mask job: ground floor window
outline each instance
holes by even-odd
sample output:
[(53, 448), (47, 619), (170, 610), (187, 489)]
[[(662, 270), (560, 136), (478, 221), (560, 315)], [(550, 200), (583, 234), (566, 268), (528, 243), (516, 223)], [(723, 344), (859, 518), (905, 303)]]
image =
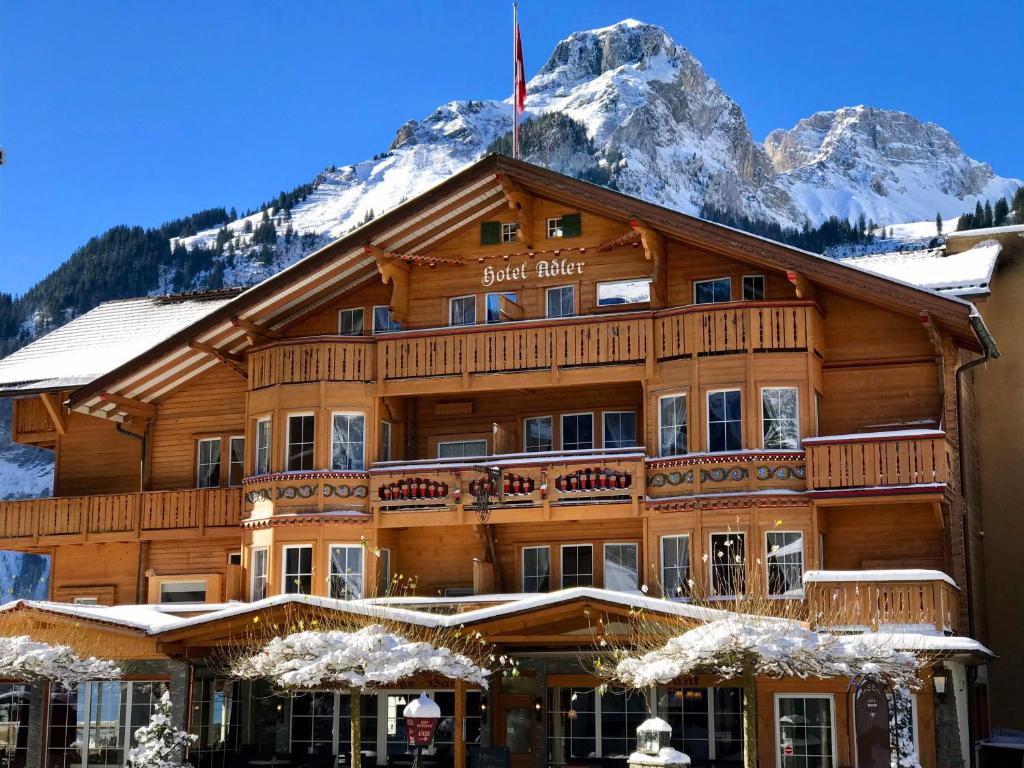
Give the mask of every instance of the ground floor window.
[(585, 759), (604, 758), (625, 760), (636, 747), (636, 727), (649, 717), (646, 697), (639, 691), (608, 688), (600, 694), (593, 688), (575, 688), (564, 687), (550, 689), (548, 705), (548, 762), (554, 764), (563, 764)]
[(834, 736), (835, 728), (832, 696), (827, 694), (778, 694), (776, 698), (777, 764), (780, 768), (832, 768), (835, 764), (835, 747)]
[(243, 712), (246, 703), (241, 698), (241, 683), (209, 677), (195, 677), (192, 686), (190, 733), (197, 738), (189, 753), (190, 762), (195, 765), (213, 768), (227, 768), (232, 765), (232, 757), (241, 745), (241, 729)]
[(147, 724), (156, 702), (166, 689), (166, 683), (148, 681), (84, 683), (69, 691), (59, 687), (51, 687), (48, 718), (48, 753), (46, 765), (50, 768), (97, 768), (120, 768), (124, 763), (127, 750), (134, 742), (133, 734), (139, 728)]
[(721, 687), (684, 687), (667, 690), (661, 710), (668, 713), (666, 719), (672, 726), (672, 746), (689, 755), (694, 764), (724, 764), (742, 764), (742, 692), (741, 688)]
[(24, 768), (27, 758), (30, 691), (29, 686), (22, 684), (1, 683), (0, 688), (0, 764), (6, 768)]

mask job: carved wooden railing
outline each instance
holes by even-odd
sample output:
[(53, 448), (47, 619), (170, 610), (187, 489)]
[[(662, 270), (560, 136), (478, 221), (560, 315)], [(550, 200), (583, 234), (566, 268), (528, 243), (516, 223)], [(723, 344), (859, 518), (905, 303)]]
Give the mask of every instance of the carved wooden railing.
[(701, 453), (653, 459), (649, 459), (646, 464), (647, 495), (653, 499), (716, 493), (782, 489), (802, 491), (806, 489), (805, 455), (803, 451), (775, 451), (769, 452)]
[(936, 571), (908, 569), (888, 571), (808, 571), (804, 577), (808, 617), (821, 626), (845, 628), (917, 627), (922, 625), (932, 627), (941, 632), (950, 632), (958, 630), (960, 591), (946, 574)]
[(250, 515), (271, 514), (275, 515), (304, 512), (347, 511), (365, 511), (368, 507), (368, 476), (366, 472), (323, 470), (277, 473), (245, 478), (243, 482), (245, 508)]
[(374, 363), (375, 359), (373, 337), (318, 337), (292, 339), (278, 342), (255, 349), (248, 355), (249, 377), (249, 389), (255, 390), (274, 385), (323, 381), (336, 382), (369, 382), (375, 379)]
[(808, 438), (803, 441), (807, 451), (808, 485), (809, 489), (825, 491), (842, 489), (923, 485), (944, 485), (951, 480), (952, 449), (945, 434), (937, 430), (908, 430), (903, 431)]
[(242, 516), (242, 494), (240, 488), (217, 488), (36, 499), (0, 502), (0, 540), (19, 540), (46, 541), (54, 537), (121, 539), (145, 538), (164, 530), (198, 529), (237, 526)]

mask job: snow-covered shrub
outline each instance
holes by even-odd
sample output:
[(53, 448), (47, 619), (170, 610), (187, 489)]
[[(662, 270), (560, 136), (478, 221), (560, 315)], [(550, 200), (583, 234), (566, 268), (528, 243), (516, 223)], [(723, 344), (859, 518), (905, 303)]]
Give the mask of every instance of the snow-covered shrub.
[(68, 689), (77, 683), (92, 680), (108, 680), (120, 677), (120, 670), (114, 662), (91, 657), (83, 659), (66, 645), (52, 645), (34, 640), (26, 636), (0, 637), (0, 678), (26, 682), (47, 681), (56, 682)]
[(194, 742), (196, 737), (173, 725), (171, 717), (171, 703), (169, 691), (165, 691), (158, 702), (148, 724), (136, 730), (134, 735), (137, 745), (131, 748), (128, 753), (126, 767), (131, 768), (191, 768), (190, 764), (183, 761), (183, 751)]

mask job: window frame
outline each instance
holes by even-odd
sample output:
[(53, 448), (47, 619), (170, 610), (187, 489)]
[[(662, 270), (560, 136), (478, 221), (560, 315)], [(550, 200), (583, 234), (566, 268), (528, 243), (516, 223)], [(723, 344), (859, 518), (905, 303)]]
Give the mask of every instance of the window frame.
[[(623, 592), (639, 590), (640, 585), (640, 547), (639, 542), (621, 541), (610, 541), (602, 543), (602, 588), (607, 590)], [(608, 585), (608, 547), (631, 547), (635, 554), (635, 565), (633, 586), (628, 588), (612, 587)]]
[[(544, 306), (545, 312), (545, 319), (559, 319), (578, 316), (578, 306), (576, 284), (563, 284), (561, 285), (546, 287), (544, 296), (545, 296)], [(550, 296), (553, 291), (561, 291), (568, 290), (572, 293), (572, 309), (571, 314), (561, 314), (556, 316), (551, 314)]]
[[(215, 437), (197, 437), (195, 443), (195, 488), (200, 489), (218, 488), (223, 486), (223, 464), (224, 460), (223, 451), (223, 436)], [(217, 448), (217, 462), (202, 462), (202, 448), (204, 444), (215, 444)], [(201, 480), (201, 472), (203, 466), (216, 467), (217, 479), (216, 483), (203, 484)]]
[[(367, 417), (365, 413), (361, 411), (342, 411), (331, 411), (330, 430), (330, 448), (331, 454), (330, 466), (332, 471), (345, 472), (362, 472), (366, 470), (367, 466), (366, 454), (367, 452), (367, 440), (366, 429)], [(362, 441), (361, 452), (362, 458), (361, 467), (355, 468), (343, 468), (335, 467), (335, 419), (340, 416), (345, 417), (357, 417), (362, 419)], [(355, 444), (347, 441), (346, 440), (344, 444)]]
[[(765, 595), (771, 599), (804, 599), (805, 591), (803, 585), (803, 574), (807, 572), (806, 545), (806, 535), (803, 530), (795, 529), (773, 529), (764, 531), (764, 549), (765, 555), (764, 559)], [(770, 561), (771, 552), (769, 542), (770, 536), (779, 534), (799, 535), (800, 539), (800, 569), (801, 577), (799, 589), (781, 593), (771, 592)]]
[[(210, 587), (210, 583), (208, 578), (204, 577), (196, 577), (183, 576), (179, 577), (161, 577), (158, 583), (156, 584), (157, 604), (162, 605), (171, 605), (209, 603)], [(183, 602), (171, 601), (165, 602), (163, 599), (164, 591), (164, 587), (170, 584), (203, 584), (203, 600)]]
[(773, 710), (774, 730), (773, 739), (775, 743), (776, 767), (782, 768), (783, 749), (780, 722), (780, 701), (787, 698), (794, 699), (827, 699), (829, 703), (831, 752), (828, 756), (832, 766), (838, 765), (837, 754), (837, 741), (835, 696), (831, 693), (803, 693), (775, 692), (773, 696)]
[[(448, 300), (448, 327), (459, 328), (473, 326), (477, 325), (477, 294), (466, 294), (450, 297)], [(466, 300), (472, 300), (472, 321), (467, 323), (455, 323), (454, 318), (455, 302)]]
[[(245, 477), (246, 445), (245, 435), (228, 435), (227, 440), (228, 449), (227, 456), (227, 483), (228, 487), (241, 487), (243, 481)], [(241, 441), (242, 445), (240, 456), (240, 462), (234, 461), (234, 455), (232, 447), (236, 441)], [(232, 483), (232, 467), (240, 464), (238, 483)]]
[[(629, 278), (598, 281), (595, 285), (595, 306), (599, 308), (612, 307), (627, 307), (650, 304), (653, 278), (649, 277), (639, 277), (637, 278)], [(627, 284), (632, 284), (634, 283), (644, 283), (647, 287), (647, 298), (638, 301), (606, 302), (602, 303), (600, 294), (602, 286), (609, 286)]]
[(546, 220), (546, 239), (555, 239), (564, 238), (562, 222), (563, 216), (558, 216), (556, 217), (548, 217)]
[[(250, 602), (264, 599), (269, 596), (270, 551), (269, 547), (266, 546), (262, 547), (255, 547), (250, 550), (249, 571), (249, 590)], [(262, 573), (258, 573), (255, 566), (258, 553), (263, 555), (263, 564)], [(262, 597), (258, 598), (255, 597), (257, 580), (261, 580), (263, 586)]]
[[(280, 594), (285, 595), (289, 594), (308, 595), (314, 595), (313, 575), (315, 568), (315, 546), (311, 543), (290, 543), (292, 544), (281, 544), (281, 590)], [(310, 552), (310, 570), (309, 574), (310, 584), (310, 591), (306, 593), (299, 591), (288, 591), (288, 554), (289, 550), (301, 550), (307, 548)], [(301, 579), (305, 574), (298, 572), (296, 576)]]
[[(801, 441), (800, 418), (800, 388), (796, 385), (781, 385), (777, 386), (759, 386), (759, 403), (761, 434), (761, 446), (764, 451), (800, 450)], [(764, 400), (766, 391), (778, 391), (780, 390), (793, 390), (795, 394), (796, 411), (793, 419), (776, 419), (772, 421), (793, 421), (796, 429), (796, 448), (788, 448), (768, 447), (767, 442)]]
[[(711, 389), (705, 391), (705, 434), (708, 453), (725, 454), (742, 451), (744, 443), (743, 407), (743, 391), (741, 387), (735, 386)], [(726, 448), (722, 450), (714, 450), (711, 446), (711, 417), (710, 399), (712, 395), (729, 393), (737, 392), (739, 396), (740, 417), (739, 421), (740, 445), (736, 448)], [(727, 424), (731, 422), (727, 419), (717, 423)], [(726, 429), (726, 437), (728, 432)]]
[[(724, 303), (728, 303), (732, 301), (732, 276), (721, 276), (719, 277), (702, 279), (693, 281), (693, 305), (700, 305), (715, 304)], [(723, 301), (718, 300), (714, 300), (710, 302), (701, 302), (697, 300), (698, 286), (708, 284), (720, 283), (725, 281), (729, 286), (729, 297)]]
[[(522, 546), (520, 549), (520, 586), (524, 594), (543, 594), (551, 591), (552, 571), (551, 545), (536, 545)], [(528, 576), (526, 570), (526, 551), (541, 550), (546, 551), (548, 564), (547, 573), (547, 589), (543, 590), (528, 590), (526, 586)], [(536, 579), (543, 578), (538, 576), (529, 576), (529, 578)]]
[[(507, 321), (501, 319), (501, 299), (502, 297), (518, 306), (518, 291), (491, 291), (484, 294), (484, 324), (489, 325), (496, 325)], [(492, 320), (490, 316), (490, 302), (492, 297), (498, 297), (498, 319)]]
[[(371, 335), (376, 335), (401, 332), (401, 324), (393, 318), (390, 305), (371, 305)], [(389, 328), (379, 329), (377, 323), (377, 309), (384, 310), (385, 314), (388, 319), (389, 324)], [(390, 327), (393, 322), (394, 328)]]
[[(313, 471), (316, 466), (316, 414), (312, 411), (300, 411), (285, 414), (284, 465), (284, 472), (294, 472)], [(291, 423), (293, 418), (307, 418), (305, 417), (313, 418), (311, 450), (311, 462), (312, 466), (307, 469), (304, 468), (292, 469), (289, 461), (291, 445)], [(308, 443), (303, 442), (298, 445), (305, 445)]]
[(382, 419), (379, 423), (378, 461), (383, 462), (389, 462), (393, 460), (393, 448), (392, 444), (393, 434), (393, 425), (391, 421)]
[[(555, 443), (554, 420), (554, 415), (540, 415), (536, 416), (528, 416), (523, 418), (523, 453), (538, 453), (553, 452)], [(548, 448), (544, 449), (530, 449), (528, 441), (528, 421), (546, 420), (550, 423), (550, 442)]]
[[(765, 274), (746, 274), (741, 276), (741, 295), (743, 301), (762, 301), (766, 300), (767, 290), (767, 280)], [(747, 280), (760, 280), (761, 286), (761, 297), (757, 298), (747, 298)]]
[[(328, 561), (328, 596), (333, 599), (344, 600), (356, 600), (366, 598), (366, 554), (365, 549), (361, 544), (355, 543), (338, 542), (329, 544), (327, 549)], [(360, 566), (359, 579), (359, 594), (352, 597), (335, 597), (334, 592), (334, 581), (336, 577), (344, 578), (345, 574), (337, 574), (334, 569), (334, 550), (358, 550), (357, 558)], [(346, 567), (348, 563), (348, 552), (346, 552)]]
[[(568, 451), (575, 451), (594, 450), (596, 440), (594, 432), (595, 420), (593, 411), (586, 411), (582, 412), (563, 413), (559, 415), (559, 450), (563, 452)], [(574, 448), (570, 449), (565, 447), (565, 419), (571, 417), (578, 417), (581, 416), (589, 416), (591, 424), (591, 439), (589, 448)]]
[(639, 432), (639, 419), (636, 410), (626, 409), (628, 410), (609, 410), (601, 412), (601, 445), (603, 449), (609, 448), (606, 441), (607, 419), (608, 415), (629, 415), (633, 417), (633, 445), (614, 446), (612, 449), (632, 448), (640, 448), (638, 432)]
[[(680, 391), (659, 395), (658, 400), (658, 457), (671, 457), (687, 455), (689, 452), (689, 439), (690, 435), (689, 426), (689, 415), (688, 411), (689, 401), (689, 391)], [(662, 438), (662, 434), (665, 426), (662, 420), (663, 411), (662, 406), (662, 400), (678, 398), (683, 399), (683, 405), (682, 412), (684, 416), (684, 421), (682, 425), (685, 436), (685, 447), (683, 453), (667, 453), (663, 451), (664, 444)], [(673, 425), (673, 428), (678, 428), (678, 425)]]
[(500, 222), (501, 227), (499, 235), (499, 244), (506, 244), (515, 243), (518, 238), (519, 225), (518, 222)]
[[(360, 337), (365, 335), (366, 328), (365, 319), (365, 307), (355, 307), (351, 308), (338, 309), (337, 335), (344, 337)], [(358, 313), (360, 333), (345, 333), (342, 329), (342, 317), (348, 314), (354, 316)]]
[[(435, 450), (438, 459), (453, 460), (459, 458), (468, 458), (485, 457), (490, 456), (490, 441), (485, 437), (450, 440), (438, 440), (435, 446)], [(477, 443), (480, 442), (484, 443), (484, 454), (471, 454), (467, 456), (457, 457), (441, 457), (441, 445), (451, 445), (460, 444)]]
[[(692, 591), (690, 583), (693, 579), (694, 568), (692, 554), (692, 536), (690, 532), (685, 533), (667, 534), (659, 536), (659, 574), (661, 581), (661, 590), (664, 597), (671, 600), (688, 600)], [(678, 539), (686, 539), (685, 549), (687, 562), (686, 567), (687, 576), (684, 582), (685, 588), (682, 593), (677, 593), (673, 590), (669, 594), (666, 581), (665, 544), (666, 540), (675, 540)], [(673, 569), (680, 569), (677, 564)]]
[[(747, 594), (748, 590), (747, 556), (748, 552), (746, 547), (747, 537), (746, 531), (708, 531), (708, 577), (709, 597), (714, 600), (726, 600), (738, 597), (737, 593), (720, 593), (715, 587), (715, 567), (713, 538), (717, 536), (742, 537), (743, 556), (741, 563), (736, 564), (734, 560), (727, 564), (731, 570), (742, 569), (742, 594)], [(736, 577), (731, 577), (734, 582)]]
[[(273, 425), (271, 416), (263, 416), (256, 419), (254, 431), (254, 447), (253, 463), (254, 476), (270, 474), (272, 470), (272, 453)], [(266, 446), (261, 446), (260, 426), (266, 424)], [(261, 451), (264, 451), (264, 459), (261, 463)]]
[[(587, 548), (590, 552), (590, 584), (582, 587), (593, 587), (596, 575), (594, 565), (594, 547), (593, 542), (571, 542), (559, 544), (559, 581), (560, 589), (579, 587), (578, 584), (567, 587), (565, 583), (566, 574), (565, 563), (565, 554), (566, 550), (571, 548), (576, 549)], [(577, 572), (575, 575), (577, 580), (581, 574)]]

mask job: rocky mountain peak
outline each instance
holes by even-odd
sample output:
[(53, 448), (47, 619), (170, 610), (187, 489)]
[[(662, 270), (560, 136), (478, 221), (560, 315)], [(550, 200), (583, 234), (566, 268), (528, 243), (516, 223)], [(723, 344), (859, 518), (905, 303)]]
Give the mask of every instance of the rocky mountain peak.
[(631, 19), (627, 19), (607, 27), (574, 33), (557, 44), (550, 57), (535, 78), (536, 85), (543, 87), (543, 82), (558, 78), (567, 84), (595, 78), (606, 72), (613, 71), (627, 65), (641, 68), (658, 55), (673, 55), (676, 46), (663, 28)]

